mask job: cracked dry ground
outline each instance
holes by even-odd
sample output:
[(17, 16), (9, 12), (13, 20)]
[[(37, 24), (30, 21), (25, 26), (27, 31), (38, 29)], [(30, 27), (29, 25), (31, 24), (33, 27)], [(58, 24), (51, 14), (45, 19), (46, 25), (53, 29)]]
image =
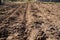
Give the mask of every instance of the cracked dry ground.
[(0, 40), (60, 40), (60, 4), (51, 4), (53, 3), (50, 4), (46, 3), (48, 4), (40, 3), (22, 3), (20, 4), (9, 4), (1, 5), (0, 8)]

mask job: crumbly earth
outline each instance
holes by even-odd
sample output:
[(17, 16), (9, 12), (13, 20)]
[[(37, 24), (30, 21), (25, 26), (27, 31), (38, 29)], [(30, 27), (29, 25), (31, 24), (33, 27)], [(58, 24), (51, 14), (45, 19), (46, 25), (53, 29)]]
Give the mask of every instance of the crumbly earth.
[(21, 3), (19, 4), (8, 4), (0, 5), (0, 40), (60, 40), (60, 4), (50, 3)]

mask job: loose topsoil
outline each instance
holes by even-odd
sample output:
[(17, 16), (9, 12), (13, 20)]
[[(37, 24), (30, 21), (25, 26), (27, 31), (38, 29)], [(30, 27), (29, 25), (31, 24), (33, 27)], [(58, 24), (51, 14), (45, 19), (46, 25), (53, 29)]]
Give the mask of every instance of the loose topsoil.
[(58, 3), (43, 3), (37, 2), (39, 3), (27, 3), (13, 4), (15, 3), (11, 4), (8, 4), (0, 5), (0, 40), (60, 40), (60, 4)]

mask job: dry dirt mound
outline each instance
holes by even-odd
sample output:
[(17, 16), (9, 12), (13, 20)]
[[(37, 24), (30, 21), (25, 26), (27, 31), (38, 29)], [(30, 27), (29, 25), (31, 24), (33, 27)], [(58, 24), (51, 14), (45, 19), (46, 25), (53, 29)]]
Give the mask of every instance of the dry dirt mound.
[(23, 3), (19, 4), (10, 4), (0, 5), (0, 40), (60, 40), (60, 4), (54, 4), (50, 3), (52, 4), (45, 3), (47, 4), (41, 3)]

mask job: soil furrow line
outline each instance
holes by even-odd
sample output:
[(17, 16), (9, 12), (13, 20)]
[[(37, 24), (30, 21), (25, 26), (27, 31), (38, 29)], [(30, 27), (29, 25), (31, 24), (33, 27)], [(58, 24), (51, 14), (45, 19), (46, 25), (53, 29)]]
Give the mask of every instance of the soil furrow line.
[[(13, 12), (10, 16), (5, 19), (6, 20), (7, 20), (17, 12), (22, 6), (18, 7), (17, 10), (16, 8), (14, 12), (13, 10)], [(4, 22), (3, 20), (2, 24)]]

